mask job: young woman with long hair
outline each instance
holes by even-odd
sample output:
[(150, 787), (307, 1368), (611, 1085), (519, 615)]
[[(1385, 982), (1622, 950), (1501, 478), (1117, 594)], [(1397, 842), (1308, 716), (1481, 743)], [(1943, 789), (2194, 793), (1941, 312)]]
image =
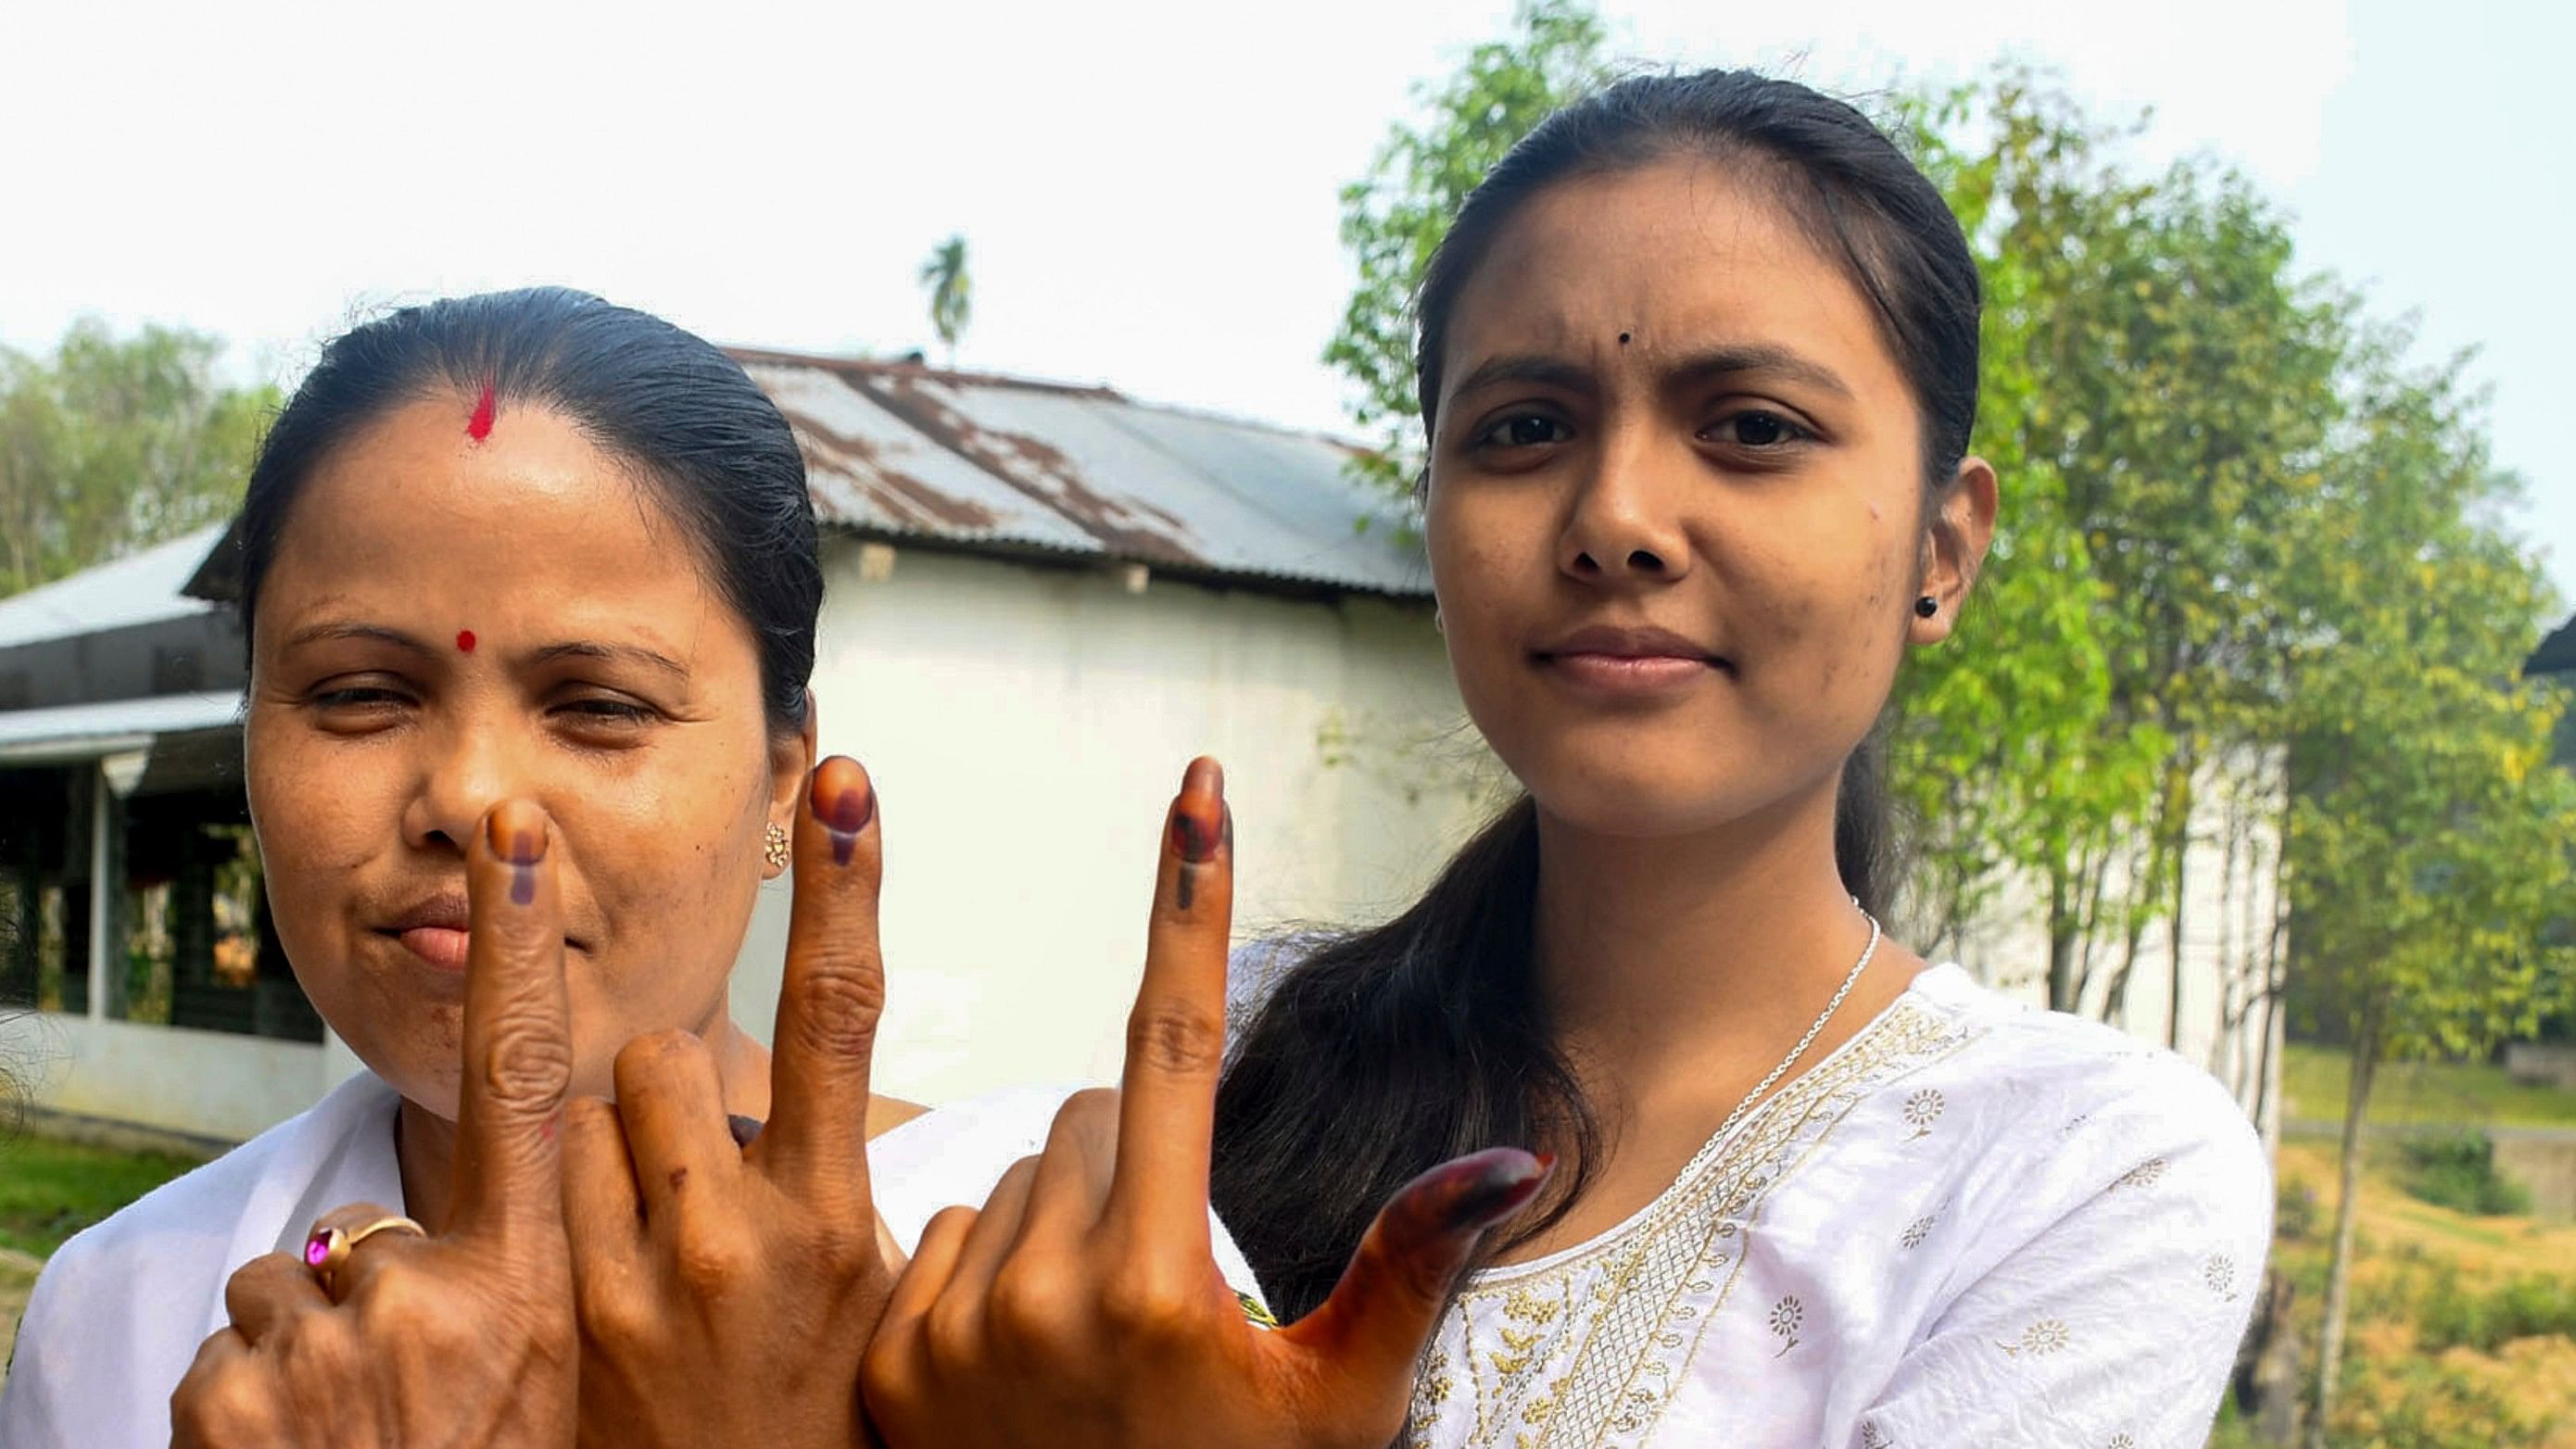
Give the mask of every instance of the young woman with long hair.
[[(1923, 174), (1855, 109), (1795, 83), (1719, 71), (1629, 79), (1544, 121), (1470, 195), (1418, 295), (1427, 544), (1451, 663), (1471, 717), (1526, 790), (1394, 921), (1238, 959), (1236, 1028), (1220, 1074), (1204, 1049), (1224, 1017), (1223, 970), (1199, 956), (1151, 967), (1114, 1132), (1071, 1126), (984, 1206), (932, 1222), (867, 1360), (870, 1409), (895, 1444), (1429, 1445), (2198, 1445), (2227, 1375), (2268, 1238), (2268, 1172), (2251, 1124), (2206, 1073), (2092, 1022), (2022, 1007), (1884, 936), (1888, 878), (1872, 740), (1905, 651), (1946, 641), (1969, 598), (1995, 515), (1998, 478), (1969, 448), (1977, 403), (1980, 279), (1959, 227)], [(1204, 1187), (1288, 1330), (1233, 1325), (1183, 1224)], [(1162, 1248), (1121, 1229), (1147, 1200), (1169, 1213)], [(1436, 1164), (1501, 1144), (1555, 1155), (1552, 1178), (1518, 1152)], [(1372, 1269), (1390, 1238), (1410, 1245), (1411, 1275)]]

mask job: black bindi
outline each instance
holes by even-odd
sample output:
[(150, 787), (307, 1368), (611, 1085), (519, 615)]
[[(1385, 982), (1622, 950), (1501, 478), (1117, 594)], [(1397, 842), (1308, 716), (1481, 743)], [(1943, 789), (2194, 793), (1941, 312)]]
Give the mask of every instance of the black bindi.
[(1631, 333), (1623, 331), (1618, 336), (1618, 343), (1623, 346), (1628, 345), (1631, 340)]

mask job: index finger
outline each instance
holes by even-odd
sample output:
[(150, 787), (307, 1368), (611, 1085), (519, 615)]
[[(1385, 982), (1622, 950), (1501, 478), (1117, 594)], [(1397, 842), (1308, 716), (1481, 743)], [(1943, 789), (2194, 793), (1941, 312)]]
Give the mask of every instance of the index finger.
[(469, 917), (455, 1187), (450, 1228), (457, 1235), (488, 1233), (514, 1238), (530, 1233), (560, 1237), (561, 1148), (556, 1125), (573, 1070), (556, 866), (551, 859), (551, 820), (533, 801), (511, 800), (494, 805), (466, 852)]
[(1194, 759), (1166, 817), (1142, 982), (1130, 1017), (1121, 1092), (1117, 1157), (1106, 1212), (1158, 1240), (1206, 1242), (1209, 1175), (1216, 1094), (1223, 1059), (1226, 976), (1233, 878), (1232, 822), (1224, 801), (1224, 773), (1213, 759)]
[(750, 1150), (753, 1160), (804, 1174), (808, 1185), (847, 1185), (866, 1201), (866, 1127), (870, 1106), (873, 1045), (884, 1002), (884, 974), (877, 922), (883, 859), (877, 797), (867, 771), (847, 756), (832, 756), (813, 770), (794, 838), (794, 891), (771, 1063), (773, 1089), (769, 1118)]

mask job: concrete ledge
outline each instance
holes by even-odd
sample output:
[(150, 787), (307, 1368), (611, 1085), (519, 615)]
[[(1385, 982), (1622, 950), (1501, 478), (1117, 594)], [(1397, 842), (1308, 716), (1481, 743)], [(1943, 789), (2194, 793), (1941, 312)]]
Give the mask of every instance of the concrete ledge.
[(26, 1104), (21, 1111), (23, 1130), (30, 1136), (102, 1147), (121, 1152), (154, 1152), (209, 1161), (239, 1145), (238, 1141), (221, 1137), (138, 1124), (58, 1109), (38, 1104)]

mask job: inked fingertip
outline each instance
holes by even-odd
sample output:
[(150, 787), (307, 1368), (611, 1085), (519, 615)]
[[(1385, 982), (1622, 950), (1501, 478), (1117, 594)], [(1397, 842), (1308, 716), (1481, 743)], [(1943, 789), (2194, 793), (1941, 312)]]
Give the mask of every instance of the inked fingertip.
[(872, 779), (857, 760), (837, 754), (822, 761), (814, 770), (809, 789), (809, 807), (832, 841), (834, 863), (847, 866), (852, 858), (858, 836), (872, 823), (877, 808)]
[(1443, 1199), (1438, 1211), (1448, 1231), (1455, 1233), (1479, 1232), (1519, 1212), (1535, 1197), (1552, 1173), (1556, 1158), (1509, 1147), (1488, 1149), (1435, 1168), (1426, 1177), (1439, 1179), (1434, 1191)]
[(515, 865), (532, 865), (544, 858), (548, 844), (549, 821), (542, 808), (529, 801), (514, 799), (497, 802), (485, 816), (486, 843), (497, 858)]

